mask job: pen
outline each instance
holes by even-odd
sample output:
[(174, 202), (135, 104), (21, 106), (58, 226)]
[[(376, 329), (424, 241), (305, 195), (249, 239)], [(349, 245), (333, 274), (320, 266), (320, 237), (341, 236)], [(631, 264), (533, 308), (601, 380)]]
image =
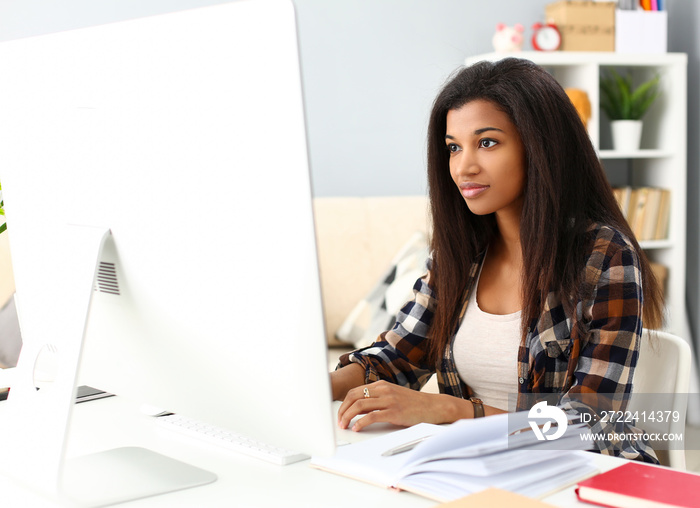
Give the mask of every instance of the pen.
[(409, 442), (392, 448), (382, 453), (382, 456), (391, 456), (412, 450), (414, 448), (421, 442), (432, 436), (425, 436), (420, 438), (419, 438)]

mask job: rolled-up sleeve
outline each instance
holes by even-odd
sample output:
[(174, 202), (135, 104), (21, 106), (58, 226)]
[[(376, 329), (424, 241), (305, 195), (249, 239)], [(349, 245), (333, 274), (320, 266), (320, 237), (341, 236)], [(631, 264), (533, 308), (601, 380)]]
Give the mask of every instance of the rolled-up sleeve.
[(372, 345), (341, 356), (338, 368), (354, 363), (362, 365), (365, 370), (365, 383), (384, 380), (400, 385), (419, 389), (428, 381), (435, 368), (427, 363), (428, 337), (436, 303), (434, 293), (429, 283), (431, 262), (429, 258), (427, 274), (416, 281), (413, 290), (413, 299), (406, 303), (399, 312), (394, 327), (390, 330), (382, 333)]

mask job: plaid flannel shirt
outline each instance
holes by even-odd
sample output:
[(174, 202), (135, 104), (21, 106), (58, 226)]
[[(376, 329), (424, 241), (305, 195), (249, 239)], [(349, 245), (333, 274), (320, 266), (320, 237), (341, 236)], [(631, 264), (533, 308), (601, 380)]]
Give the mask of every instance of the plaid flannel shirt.
[[(548, 296), (541, 316), (528, 328), (528, 332), (518, 351), (518, 383), (517, 410), (527, 410), (538, 400), (555, 398), (557, 404), (568, 412), (589, 413), (602, 409), (624, 411), (632, 388), (632, 378), (637, 359), (642, 330), (642, 291), (639, 258), (628, 238), (609, 226), (595, 224), (590, 231), (595, 237), (585, 268), (583, 297), (577, 301), (573, 313), (567, 314), (558, 296), (552, 292)], [(437, 302), (430, 284), (430, 272), (432, 261), (428, 259), (428, 273), (417, 281), (414, 287), (414, 298), (403, 307), (392, 330), (382, 333), (373, 345), (341, 356), (339, 367), (354, 362), (364, 366), (366, 383), (383, 380), (420, 390), (434, 372), (437, 376), (440, 392), (463, 398), (471, 396), (471, 390), (460, 378), (453, 358), (453, 343), (484, 256), (472, 265), (461, 314), (454, 333), (437, 365), (428, 364), (426, 357), (428, 334)], [(646, 442), (627, 438), (635, 428), (618, 426), (613, 430), (617, 434), (626, 434), (623, 440), (595, 442), (601, 453), (657, 463), (656, 455)], [(590, 427), (592, 432), (612, 432), (597, 422)]]

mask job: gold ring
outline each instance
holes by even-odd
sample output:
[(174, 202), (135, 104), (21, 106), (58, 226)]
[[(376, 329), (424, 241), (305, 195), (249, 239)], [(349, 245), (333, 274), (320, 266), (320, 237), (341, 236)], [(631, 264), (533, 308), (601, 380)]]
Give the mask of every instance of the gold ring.
[(370, 395), (368, 387), (364, 387), (363, 391), (364, 395), (364, 398), (370, 398)]

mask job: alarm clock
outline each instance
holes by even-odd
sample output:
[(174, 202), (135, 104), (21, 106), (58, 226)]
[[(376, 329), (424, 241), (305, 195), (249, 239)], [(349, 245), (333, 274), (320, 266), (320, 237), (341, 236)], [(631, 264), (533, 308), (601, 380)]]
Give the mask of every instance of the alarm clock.
[(531, 41), (534, 49), (540, 51), (556, 51), (561, 45), (562, 39), (561, 34), (556, 25), (549, 23), (544, 25), (540, 23), (537, 23), (532, 26), (534, 32)]

